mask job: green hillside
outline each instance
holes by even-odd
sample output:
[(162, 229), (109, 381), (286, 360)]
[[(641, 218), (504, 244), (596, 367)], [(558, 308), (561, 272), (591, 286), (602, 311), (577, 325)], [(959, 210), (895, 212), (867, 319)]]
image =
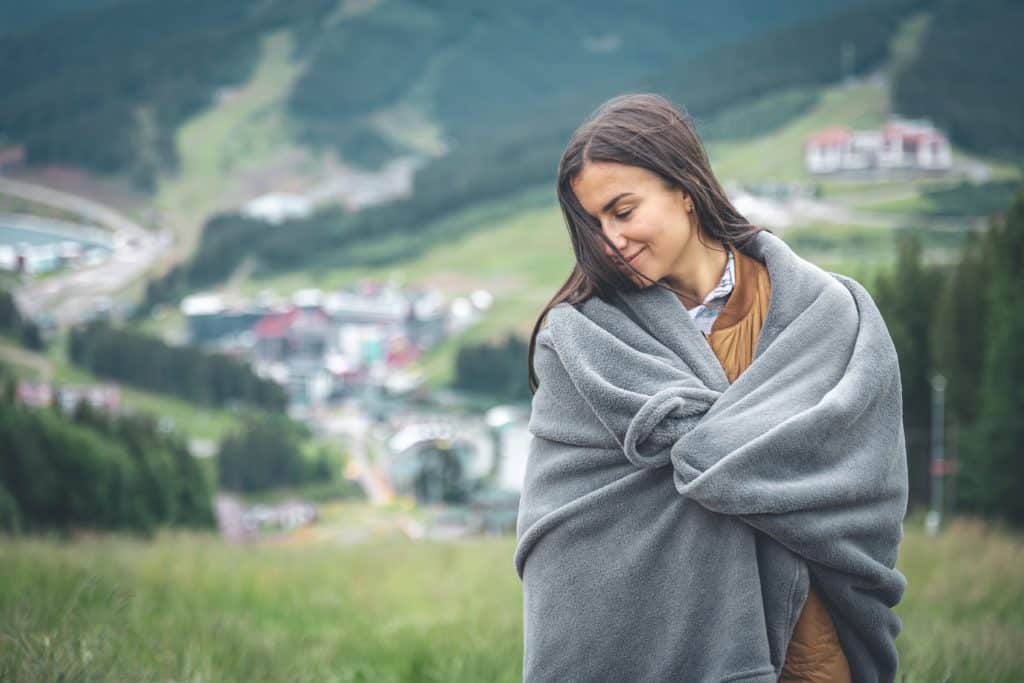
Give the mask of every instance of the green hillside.
[[(226, 410), (204, 408), (193, 403), (166, 395), (137, 389), (124, 385), (120, 385), (121, 404), (128, 410), (165, 417), (170, 420), (174, 427), (188, 437), (213, 442), (220, 440), (225, 434), (239, 426), (238, 416)], [(20, 378), (78, 385), (90, 384), (102, 381), (90, 373), (72, 364), (67, 360), (64, 339), (57, 339), (46, 353), (31, 352), (6, 341), (0, 341), (0, 361), (9, 366), (15, 375)]]
[[(311, 219), (289, 222), (287, 231), (229, 215), (215, 218), (194, 259), (148, 288), (147, 305), (177, 300), (187, 292), (226, 281), (244, 263), (258, 279), (289, 271), (315, 270), (329, 263), (333, 268), (356, 268), (399, 263), (435, 244), (450, 244), (460, 235), (437, 229), (448, 215), (484, 202), (504, 199), (522, 189), (551, 183), (554, 165), (569, 133), (594, 101), (575, 100), (575, 105), (559, 96), (538, 109), (524, 110), (522, 104), (510, 105), (505, 115), (517, 117), (517, 122), (479, 136), (467, 124), (460, 143), (445, 157), (434, 160), (416, 173), (413, 198), (367, 209), (354, 217), (326, 210)], [(661, 69), (644, 82), (661, 82), (668, 93), (686, 92), (681, 102), (700, 115), (720, 139), (733, 135), (750, 137), (774, 130), (813, 107), (820, 84), (885, 64), (889, 42), (914, 4), (908, 0), (895, 3), (867, 4), (822, 19), (806, 20), (795, 27), (775, 29), (745, 42), (707, 49), (694, 57), (701, 70)], [(856, 59), (839, 61), (834, 45), (825, 40), (798, 41), (804, 33), (833, 35), (859, 47)], [(245, 137), (248, 128), (230, 129)], [(311, 78), (309, 68), (299, 80)], [(782, 95), (774, 94), (773, 88), (782, 88)], [(305, 45), (300, 52), (316, 51)]]
[(118, 0), (37, 0), (31, 3), (5, 3), (0, 6), (0, 33), (14, 33), (21, 32), (55, 18), (95, 9), (110, 4)]
[[(448, 214), (432, 224), (417, 226), (421, 235), (464, 235), (458, 239), (439, 239), (410, 258), (399, 258), (376, 267), (333, 267), (328, 264), (279, 275), (250, 273), (231, 282), (232, 292), (251, 295), (268, 288), (283, 292), (314, 285), (329, 288), (350, 285), (363, 278), (387, 279), (395, 276), (408, 285), (438, 284), (455, 296), (483, 287), (495, 293), (495, 306), (479, 325), (445, 342), (422, 361), (432, 384), (439, 386), (449, 382), (454, 356), (461, 344), (496, 339), (509, 332), (528, 335), (539, 312), (569, 274), (573, 264), (572, 251), (552, 187), (541, 186), (530, 191)], [(949, 198), (950, 189), (935, 189), (935, 181), (924, 180), (898, 185), (904, 199), (896, 206), (876, 204), (882, 183), (851, 184), (834, 181), (825, 184), (830, 199), (848, 204), (865, 215), (865, 224), (811, 222), (776, 231), (802, 255), (827, 269), (848, 274), (869, 285), (877, 273), (894, 262), (897, 242), (905, 232), (917, 232), (923, 237), (929, 261), (948, 261), (955, 255), (971, 224), (965, 219), (1007, 207), (1021, 175), (1013, 166), (991, 164), (999, 190), (970, 189), (973, 205)], [(814, 103), (805, 113), (760, 137), (734, 141), (710, 142), (709, 151), (716, 174), (723, 180), (747, 181), (780, 180), (815, 181), (802, 167), (803, 142), (807, 135), (831, 123), (864, 128), (882, 123), (891, 111), (885, 82), (867, 81), (815, 90)], [(937, 225), (927, 212), (933, 197), (956, 201), (965, 220), (954, 226)], [(722, 116), (752, 122), (771, 109), (762, 99), (726, 111)], [(880, 218), (891, 219), (894, 227), (881, 227), (873, 223)]]
[(279, 2), (254, 4), (240, 0), (161, 2), (157, 0), (133, 0), (115, 3), (98, 3), (94, 9), (66, 14), (24, 30), (0, 36), (0, 87), (6, 95), (0, 101), (0, 128), (10, 142), (24, 144), (29, 163), (72, 163), (95, 171), (132, 177), (138, 186), (151, 189), (158, 175), (175, 172), (178, 163), (173, 144), (174, 132), (185, 120), (213, 104), (225, 88), (245, 82), (258, 58), (262, 37), (286, 25), (301, 39), (337, 4), (331, 0), (305, 0), (301, 5)]
[[(147, 304), (174, 303), (190, 291), (227, 286), (246, 293), (267, 287), (338, 286), (365, 276), (386, 277), (395, 272), (408, 283), (441, 282), (454, 294), (485, 286), (496, 294), (496, 305), (483, 324), (445, 345), (426, 361), (436, 382), (446, 375), (457, 344), (530, 328), (534, 315), (569, 272), (572, 257), (550, 189), (554, 164), (571, 129), (599, 99), (620, 90), (651, 86), (671, 96), (694, 113), (720, 179), (739, 181), (811, 180), (802, 168), (802, 145), (807, 135), (826, 125), (875, 126), (894, 111), (888, 82), (884, 77), (831, 86), (844, 77), (874, 73), (902, 77), (929, 44), (934, 3), (911, 0), (880, 2), (790, 3), (778, 14), (745, 0), (699, 10), (656, 3), (609, 34), (601, 31), (609, 12), (601, 5), (574, 24), (576, 5), (559, 10), (559, 22), (536, 25), (537, 6), (503, 8), (447, 3), (426, 6), (399, 0), (331, 7), (316, 24), (314, 5), (266, 5), (230, 27), (226, 8), (216, 4), (200, 37), (183, 12), (140, 0), (63, 23), (55, 35), (86, 25), (102, 34), (101, 17), (123, 32), (133, 16), (166, 12), (171, 27), (197, 47), (187, 63), (151, 73), (139, 97), (187, 93), (159, 74), (189, 74), (191, 108), (170, 119), (151, 106), (138, 110), (143, 136), (131, 122), (107, 128), (128, 131), (146, 144), (128, 146), (155, 168), (172, 160), (176, 172), (155, 175), (156, 206), (181, 239), (172, 261), (188, 259), (146, 288)], [(289, 179), (323, 172), (328, 145), (359, 158), (346, 144), (357, 138), (387, 156), (403, 149), (440, 151), (446, 142), (456, 144), (417, 173), (414, 198), (352, 215), (330, 210), (279, 228), (226, 213), (206, 219), (251, 197), (271, 177)], [(831, 182), (820, 184), (825, 195), (862, 213), (833, 225), (811, 222), (791, 228), (794, 244), (824, 266), (863, 277), (890, 261), (898, 231), (878, 228), (877, 214), (886, 214), (885, 224), (931, 234), (929, 258), (941, 259), (957, 248), (963, 228), (938, 230), (925, 221), (933, 192), (951, 189), (921, 180), (901, 189)], [(44, 26), (0, 43), (33, 69), (78, 55), (114, 55), (116, 47), (65, 48), (37, 63), (22, 48), (27, 37), (44, 38)], [(990, 164), (994, 181), (1007, 187), (970, 200), (977, 207), (997, 207), (1020, 176), (1014, 164)], [(219, 41), (239, 46), (214, 68), (203, 46)], [(56, 94), (39, 84), (38, 99), (13, 97), (23, 113)], [(685, 17), (701, 38), (680, 43), (675, 26)], [(573, 26), (574, 58), (555, 60), (570, 51), (565, 32), (552, 27)], [(136, 35), (122, 49), (139, 51), (144, 43)], [(408, 51), (380, 49), (397, 41)], [(96, 136), (75, 134), (82, 144)]]
[[(70, 162), (101, 172), (131, 176), (139, 186), (151, 188), (157, 176), (177, 171), (174, 132), (189, 118), (217, 103), (227, 89), (245, 81), (258, 61), (261, 42), (271, 33), (287, 30), (300, 48), (304, 72), (288, 96), (309, 141), (339, 144), (350, 158), (366, 163), (393, 155), (400, 148), (376, 132), (380, 110), (418, 100), (421, 115), (442, 121), (448, 134), (472, 122), (501, 125), (492, 113), (517, 118), (539, 100), (550, 99), (550, 88), (576, 82), (576, 90), (615, 69), (614, 80), (637, 75), (659, 61), (810, 17), (849, 5), (855, 0), (798, 0), (772, 10), (753, 0), (729, 0), (713, 6), (690, 6), (659, 0), (624, 19), (614, 3), (575, 2), (560, 5), (555, 17), (549, 4), (536, 2), (502, 6), (453, 2), (425, 4), (404, 0), (340, 4), (335, 0), (268, 1), (256, 4), (235, 0), (165, 3), (154, 0), (96, 1), (48, 0), (34, 9), (2, 10), (0, 18), (8, 17), (7, 33), (0, 32), (0, 130), (8, 141), (25, 144), (30, 163)], [(617, 24), (614, 54), (587, 45)], [(680, 41), (674, 27), (687, 24), (697, 29), (692, 40)], [(493, 87), (503, 80), (502, 103), (497, 106)], [(484, 79), (473, 78), (472, 69), (484, 69)], [(566, 26), (572, 26), (572, 42), (566, 44)], [(431, 73), (433, 86), (422, 82)]]
[(939, 0), (923, 34), (917, 56), (895, 74), (894, 98), (900, 110), (908, 115), (929, 117), (949, 132), (954, 140), (966, 149), (1019, 163), (1024, 156), (1024, 81), (1018, 67), (1024, 60), (1024, 43), (1019, 39), (1021, 26), (1024, 22), (1024, 5), (1014, 0)]

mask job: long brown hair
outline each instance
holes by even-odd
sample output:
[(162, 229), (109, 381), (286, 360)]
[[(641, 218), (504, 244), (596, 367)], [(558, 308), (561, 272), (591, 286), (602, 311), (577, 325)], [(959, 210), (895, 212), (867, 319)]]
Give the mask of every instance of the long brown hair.
[[(624, 256), (606, 236), (595, 218), (587, 214), (573, 192), (571, 184), (587, 162), (614, 162), (642, 168), (657, 174), (670, 189), (681, 188), (691, 197), (698, 225), (698, 240), (707, 235), (725, 244), (741, 248), (763, 229), (753, 225), (737, 211), (713, 174), (707, 155), (689, 115), (660, 95), (644, 93), (621, 95), (608, 100), (592, 113), (571, 137), (558, 165), (557, 194), (577, 262), (567, 280), (540, 313), (531, 335), (528, 353), (530, 391), (535, 393), (538, 383), (533, 366), (536, 337), (549, 310), (559, 303), (579, 304), (594, 295), (607, 300), (618, 290), (635, 290), (641, 287), (606, 254), (601, 242), (610, 246), (624, 263)], [(668, 289), (685, 298), (690, 298), (662, 281), (652, 283)], [(640, 277), (653, 282), (626, 262), (624, 266)]]

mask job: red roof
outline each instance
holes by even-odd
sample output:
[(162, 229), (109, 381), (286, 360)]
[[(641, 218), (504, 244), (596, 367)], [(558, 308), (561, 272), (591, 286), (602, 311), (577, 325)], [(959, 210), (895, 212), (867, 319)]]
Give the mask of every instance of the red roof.
[(930, 128), (910, 127), (896, 122), (887, 124), (883, 128), (883, 134), (886, 139), (896, 138), (900, 138), (909, 143), (917, 143), (919, 144), (934, 141), (945, 141), (945, 137), (940, 131)]
[(304, 311), (294, 306), (292, 309), (286, 312), (268, 314), (259, 320), (254, 329), (254, 334), (259, 338), (277, 338), (284, 337), (300, 318), (301, 315), (314, 316), (318, 321), (326, 322), (330, 319), (323, 310), (317, 309), (310, 311)]
[(849, 140), (851, 136), (850, 130), (843, 126), (831, 126), (811, 136), (808, 140), (807, 145), (824, 146), (843, 144)]

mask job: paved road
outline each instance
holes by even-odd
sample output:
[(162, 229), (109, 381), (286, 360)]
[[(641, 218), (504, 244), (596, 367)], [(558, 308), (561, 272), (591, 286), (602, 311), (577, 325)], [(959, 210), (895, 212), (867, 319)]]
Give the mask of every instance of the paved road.
[(149, 231), (110, 207), (82, 197), (42, 186), (0, 177), (0, 193), (7, 194), (79, 214), (109, 229), (113, 235), (114, 252), (110, 258), (99, 264), (73, 269), (38, 282), (30, 282), (14, 292), (21, 311), (34, 318), (49, 314), (61, 328), (87, 319), (94, 311), (105, 306), (137, 277), (146, 271), (171, 243), (171, 234), (166, 231), (157, 232)]
[(52, 206), (82, 215), (94, 222), (107, 227), (116, 233), (128, 237), (144, 238), (152, 235), (151, 231), (145, 229), (110, 207), (89, 199), (50, 188), (0, 176), (0, 193), (17, 196), (27, 200)]

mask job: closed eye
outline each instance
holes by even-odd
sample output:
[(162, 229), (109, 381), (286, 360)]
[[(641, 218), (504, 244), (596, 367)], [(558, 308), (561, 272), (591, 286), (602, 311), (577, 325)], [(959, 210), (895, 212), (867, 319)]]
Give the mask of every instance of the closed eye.
[(625, 219), (627, 219), (632, 212), (632, 208), (623, 212), (616, 214), (616, 218), (624, 220)]

